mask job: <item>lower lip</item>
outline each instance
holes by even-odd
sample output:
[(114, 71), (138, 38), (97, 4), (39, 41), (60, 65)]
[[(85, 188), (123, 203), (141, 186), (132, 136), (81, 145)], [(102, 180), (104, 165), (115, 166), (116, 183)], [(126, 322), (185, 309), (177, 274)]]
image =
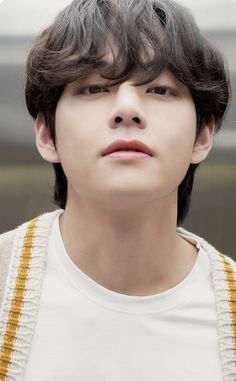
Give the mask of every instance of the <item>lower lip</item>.
[(116, 151), (104, 156), (105, 158), (115, 160), (136, 160), (147, 159), (151, 157), (151, 156), (142, 152), (130, 151)]

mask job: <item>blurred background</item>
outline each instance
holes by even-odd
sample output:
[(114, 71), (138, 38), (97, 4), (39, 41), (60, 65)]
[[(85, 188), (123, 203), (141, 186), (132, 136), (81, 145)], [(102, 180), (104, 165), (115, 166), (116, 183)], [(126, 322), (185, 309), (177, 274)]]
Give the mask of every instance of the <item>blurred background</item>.
[[(51, 22), (60, 9), (67, 5), (71, 1), (65, 0), (42, 0), (35, 2), (28, 0), (0, 0), (0, 233), (11, 229), (43, 212), (56, 209), (52, 202), (54, 177), (52, 167), (41, 159), (35, 147), (33, 121), (27, 113), (24, 98), (24, 67), (27, 54), (36, 35)], [(220, 133), (215, 139), (213, 150), (207, 159), (197, 170), (189, 215), (183, 224), (184, 227), (202, 236), (224, 253), (236, 259), (236, 85), (236, 2), (232, 0), (184, 0), (180, 1), (191, 10), (204, 33), (224, 54), (228, 62), (231, 74), (233, 97), (227, 117)]]

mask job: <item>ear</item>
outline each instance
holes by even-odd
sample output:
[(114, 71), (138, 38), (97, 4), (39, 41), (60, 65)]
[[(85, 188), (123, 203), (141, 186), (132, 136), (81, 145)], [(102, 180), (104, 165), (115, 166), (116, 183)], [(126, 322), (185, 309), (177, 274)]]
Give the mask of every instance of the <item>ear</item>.
[(36, 145), (39, 152), (43, 159), (47, 161), (52, 163), (56, 163), (60, 162), (60, 160), (55, 147), (52, 137), (51, 137), (49, 128), (46, 128), (41, 114), (38, 114), (34, 124), (36, 136)]
[(195, 142), (193, 150), (192, 155), (191, 163), (196, 164), (200, 163), (201, 162), (206, 158), (210, 151), (212, 147), (213, 140), (215, 132), (215, 121), (213, 117), (211, 117), (209, 121), (201, 131)]

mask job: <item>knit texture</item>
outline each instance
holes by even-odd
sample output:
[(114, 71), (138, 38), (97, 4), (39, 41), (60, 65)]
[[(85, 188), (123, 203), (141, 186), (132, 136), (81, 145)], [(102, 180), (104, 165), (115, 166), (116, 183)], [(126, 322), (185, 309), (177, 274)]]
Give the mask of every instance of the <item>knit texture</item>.
[(223, 377), (223, 381), (236, 381), (236, 279), (236, 262), (231, 258), (218, 252), (214, 247), (205, 240), (181, 228), (176, 229), (181, 233), (181, 232), (191, 238), (197, 237), (200, 242), (200, 244), (208, 254), (210, 259), (211, 267), (212, 281), (215, 294), (218, 327), (219, 349), (222, 366)]
[(0, 235), (0, 305), (1, 307), (3, 297), (4, 289), (6, 283), (6, 279), (8, 271), (11, 255), (12, 251), (12, 247), (14, 239), (16, 233), (16, 229)]
[(45, 268), (48, 240), (51, 226), (58, 212), (45, 214), (19, 227), (16, 235), (8, 274), (6, 284), (0, 315), (0, 380), (15, 381), (19, 381), (23, 380), (24, 372), (36, 321), (41, 289), (42, 278)]
[[(45, 214), (19, 227), (15, 236), (2, 304), (0, 312), (0, 381), (23, 381), (24, 373), (36, 322), (43, 276), (46, 264), (47, 250), (51, 227), (56, 217), (61, 211), (57, 211)], [(205, 240), (182, 228), (177, 228), (177, 232), (181, 235), (186, 236), (191, 240), (198, 240), (201, 246), (209, 255), (211, 266), (212, 282), (215, 294), (219, 342), (219, 351), (222, 365), (223, 381), (236, 381), (236, 267), (236, 263), (230, 258), (220, 253)]]

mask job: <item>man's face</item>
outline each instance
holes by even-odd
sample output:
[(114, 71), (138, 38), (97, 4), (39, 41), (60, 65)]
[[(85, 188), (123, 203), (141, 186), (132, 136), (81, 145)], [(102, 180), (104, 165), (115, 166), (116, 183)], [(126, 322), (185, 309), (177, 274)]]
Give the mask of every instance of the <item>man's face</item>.
[[(114, 204), (120, 200), (130, 202), (135, 201), (161, 199), (174, 192), (177, 196), (177, 188), (184, 177), (191, 161), (196, 131), (196, 115), (195, 106), (188, 88), (176, 79), (171, 72), (164, 71), (153, 82), (140, 86), (133, 86), (134, 77), (116, 86), (110, 86), (109, 82), (96, 73), (79, 81), (67, 84), (57, 105), (55, 126), (56, 132), (57, 152), (68, 181), (68, 197), (90, 198), (102, 201), (110, 201)], [(107, 146), (118, 139), (130, 140), (137, 139), (147, 145), (153, 152), (153, 156), (142, 160), (131, 160), (127, 161), (111, 160), (101, 155)]]

